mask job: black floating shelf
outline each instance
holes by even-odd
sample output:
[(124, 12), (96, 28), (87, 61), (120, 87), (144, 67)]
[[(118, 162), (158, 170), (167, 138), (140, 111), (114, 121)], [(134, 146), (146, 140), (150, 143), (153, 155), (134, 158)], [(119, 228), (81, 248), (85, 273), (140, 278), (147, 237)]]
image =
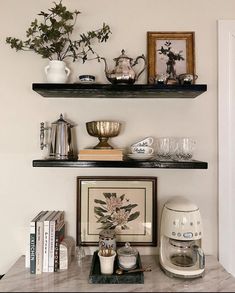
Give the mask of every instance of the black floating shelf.
[(175, 169), (207, 169), (209, 163), (195, 160), (187, 161), (158, 161), (160, 160), (142, 161), (129, 160), (121, 161), (81, 161), (73, 160), (75, 161), (63, 160), (33, 160), (33, 167), (62, 167), (85, 168), (152, 168)]
[(194, 98), (207, 91), (207, 85), (203, 84), (183, 85), (175, 84), (177, 85), (155, 85), (145, 84), (123, 85), (101, 84), (81, 84), (77, 83), (65, 84), (57, 83), (59, 84), (51, 83), (32, 83), (32, 89), (42, 96), (50, 98), (54, 97), (61, 98), (129, 98)]

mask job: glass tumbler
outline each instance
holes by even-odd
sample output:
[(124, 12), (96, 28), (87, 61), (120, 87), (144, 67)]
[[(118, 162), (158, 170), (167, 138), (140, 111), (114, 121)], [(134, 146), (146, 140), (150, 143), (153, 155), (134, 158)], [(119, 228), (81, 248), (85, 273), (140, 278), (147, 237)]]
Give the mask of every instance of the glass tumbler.
[(77, 245), (79, 246), (76, 246), (75, 250), (75, 254), (76, 260), (78, 263), (79, 264), (80, 264), (82, 260), (85, 256), (85, 251), (83, 246), (81, 245)]
[(183, 137), (177, 139), (175, 155), (177, 160), (189, 160), (193, 158), (193, 155), (195, 148), (196, 143), (194, 139), (187, 137)]
[(174, 147), (175, 143), (174, 142), (174, 138), (170, 137), (160, 137), (156, 139), (156, 153), (159, 159), (170, 159), (173, 157), (174, 151)]

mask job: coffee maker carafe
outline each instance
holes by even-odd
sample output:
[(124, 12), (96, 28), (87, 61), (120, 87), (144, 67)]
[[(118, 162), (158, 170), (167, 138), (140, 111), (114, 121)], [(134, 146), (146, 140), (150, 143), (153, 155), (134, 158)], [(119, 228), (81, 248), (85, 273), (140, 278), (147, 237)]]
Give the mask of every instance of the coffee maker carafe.
[(163, 208), (161, 219), (160, 238), (160, 266), (168, 276), (186, 278), (196, 278), (204, 275), (205, 265), (205, 258), (204, 253), (201, 247), (202, 233), (202, 222), (199, 208), (193, 203), (186, 198), (177, 196), (166, 202)]
[[(41, 123), (40, 132), (40, 147), (43, 151), (44, 147), (48, 147), (48, 159), (63, 160), (75, 159), (76, 158), (75, 154), (73, 137), (72, 132), (72, 128), (75, 126), (70, 123), (64, 120), (63, 116), (64, 115), (60, 114), (60, 118), (56, 121), (52, 123), (51, 122), (51, 127), (46, 127), (44, 126), (44, 122)], [(48, 131), (47, 136), (45, 136), (45, 131)], [(45, 140), (49, 142), (45, 143)], [(44, 138), (47, 137), (47, 139)]]

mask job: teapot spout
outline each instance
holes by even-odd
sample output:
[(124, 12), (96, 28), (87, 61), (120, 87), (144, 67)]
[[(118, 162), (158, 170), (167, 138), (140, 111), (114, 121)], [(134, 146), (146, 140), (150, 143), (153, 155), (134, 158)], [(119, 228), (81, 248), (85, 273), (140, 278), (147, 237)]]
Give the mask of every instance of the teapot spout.
[(107, 79), (111, 82), (110, 77), (110, 75), (107, 63), (106, 59), (103, 57), (99, 58), (102, 59), (104, 61), (105, 67), (105, 74)]

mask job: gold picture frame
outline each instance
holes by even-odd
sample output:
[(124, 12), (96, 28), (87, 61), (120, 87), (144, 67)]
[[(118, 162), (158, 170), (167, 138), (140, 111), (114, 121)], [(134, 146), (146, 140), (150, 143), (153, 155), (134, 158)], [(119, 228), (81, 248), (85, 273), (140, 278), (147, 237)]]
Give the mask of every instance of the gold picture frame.
[[(178, 32), (156, 32), (149, 31), (147, 34), (148, 73), (148, 83), (154, 83), (157, 75), (161, 74), (170, 73), (170, 65), (172, 68), (172, 62), (174, 62), (174, 68), (171, 72), (175, 71), (172, 74), (172, 80), (175, 79), (177, 75), (186, 73), (195, 74), (195, 33), (190, 31)], [(171, 62), (169, 61), (174, 60)]]
[[(117, 244), (123, 244), (129, 241), (131, 245), (148, 246), (157, 246), (157, 177), (133, 176), (83, 176), (77, 178), (77, 234), (76, 241), (77, 245), (90, 246), (98, 246), (99, 242), (99, 232), (105, 229), (115, 229)], [(123, 218), (127, 215), (126, 219)]]

